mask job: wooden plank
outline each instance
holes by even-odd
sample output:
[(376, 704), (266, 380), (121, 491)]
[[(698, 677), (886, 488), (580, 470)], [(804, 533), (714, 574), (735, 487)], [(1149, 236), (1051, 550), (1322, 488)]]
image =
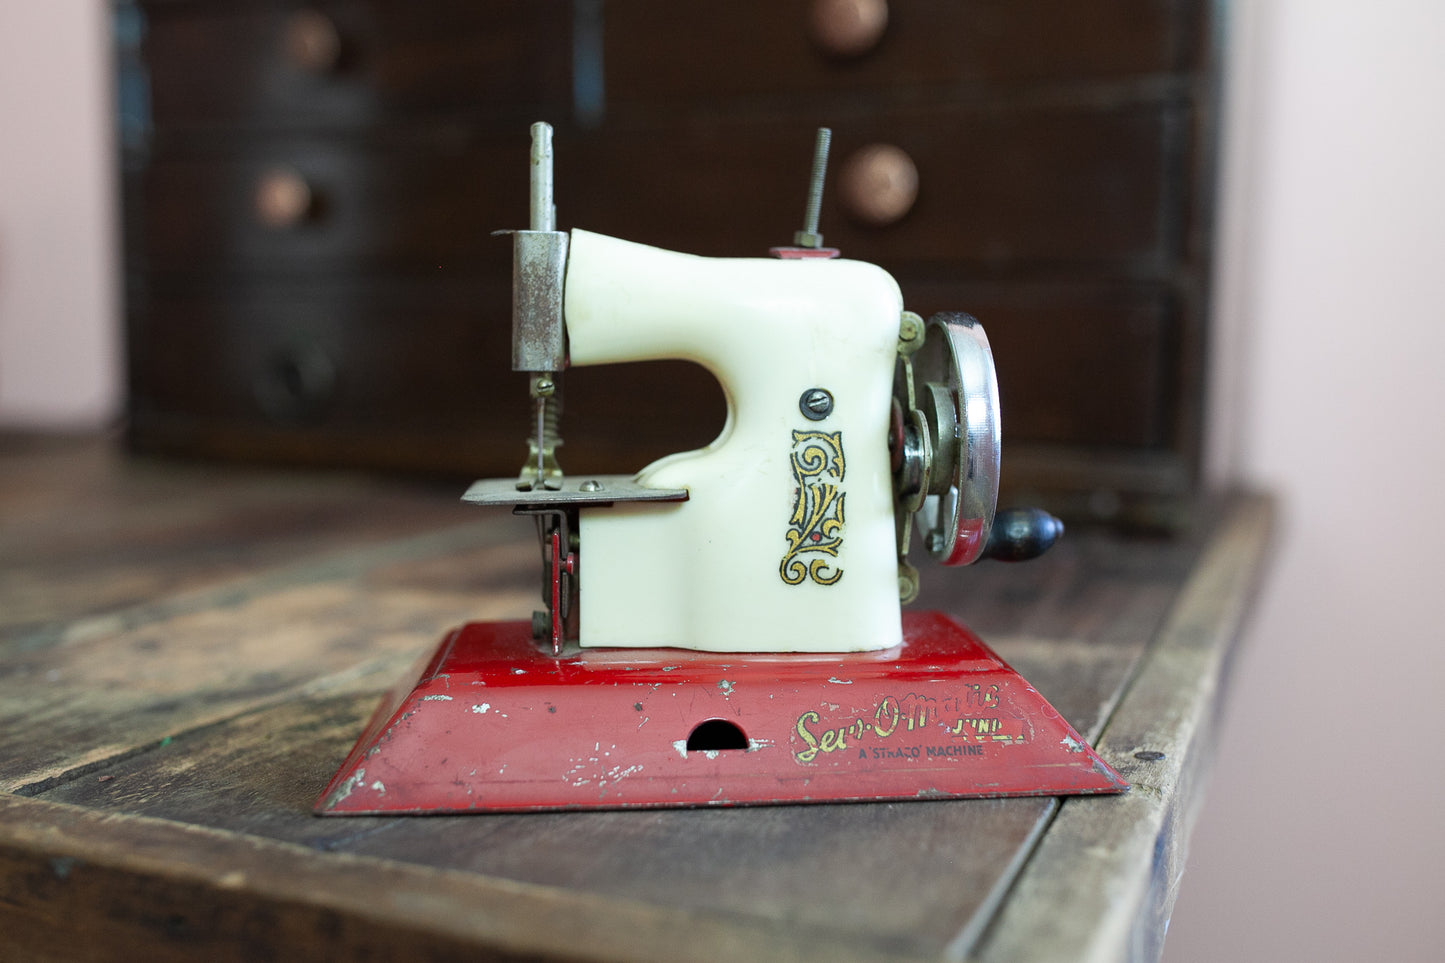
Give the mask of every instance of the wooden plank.
[(0, 652), (63, 641), (60, 634), (90, 631), (79, 622), (86, 617), (109, 618), (131, 607), (243, 578), (264, 567), (282, 567), (339, 550), (377, 544), (418, 532), (480, 522), (479, 513), (459, 502), (459, 489), (383, 483), (358, 476), (308, 474), (121, 459), (108, 440), (89, 438), (40, 443), (9, 435), (0, 439)]
[(322, 819), (311, 815), (311, 807), (378, 700), (372, 692), (311, 693), (268, 705), (175, 736), (169, 741), (31, 792), (35, 797), (101, 812), (131, 814), (214, 828), (332, 851), (351, 837), (372, 833), (398, 817), (341, 819)]
[(1160, 952), (1212, 751), (1218, 711), (1233, 648), (1260, 577), (1269, 536), (1270, 504), (1259, 496), (1238, 501), (1192, 575), (1130, 689), (1109, 722), (1095, 748), (1133, 784), (1129, 794), (1102, 800), (1066, 801), (975, 955), (981, 961), (1099, 961), (1156, 959)]
[(742, 917), (854, 931), (862, 939), (886, 938), (893, 947), (935, 952), (986, 903), (1000, 897), (1019, 853), (1052, 808), (1052, 800), (984, 800), (964, 806), (935, 803), (793, 807), (753, 809), (432, 817), (424, 819), (388, 817), (320, 819), (309, 809), (374, 704), (374, 697), (361, 695), (295, 700), (177, 737), (166, 744), (46, 788), (42, 798), (102, 811), (157, 817), (291, 842), (322, 850), (386, 857), (422, 867), (455, 870), (633, 900), (682, 912), (722, 911)]
[[(999, 800), (952, 804), (790, 807), (750, 810), (342, 820), (313, 820), (308, 807), (360, 728), (373, 698), (330, 696), (314, 687), (290, 701), (177, 736), (168, 744), (44, 787), (43, 798), (250, 833), (313, 846), (632, 899), (685, 911), (721, 909), (751, 918), (800, 921), (886, 935), (898, 947), (936, 954), (977, 920), (986, 920), (1054, 806), (1052, 800)], [(1036, 682), (1085, 733), (1095, 730), (1172, 599), (1173, 556), (1190, 552), (1175, 543), (1157, 543), (1152, 560), (1131, 562), (1120, 559), (1121, 546), (1082, 540), (1049, 563), (941, 583), (931, 590), (937, 602), (958, 608), (960, 593), (977, 597), (971, 606), (994, 631), (1009, 628), (1053, 635), (995, 636), (994, 642), (1031, 666)], [(433, 577), (444, 575), (445, 559), (436, 559)]]
[(517, 577), (526, 547), (495, 527), (477, 526), (421, 536), (370, 550), (357, 550), (68, 625), (60, 643), (19, 652), (7, 659), (0, 685), (0, 730), (7, 732), (7, 752), (0, 760), (0, 791), (31, 792), (243, 712), (294, 698), (360, 690), (374, 693), (385, 687), (452, 625), (473, 618), (516, 617), (529, 611), (537, 590)]
[(462, 821), (445, 834), (416, 820), (399, 821), (347, 844), (345, 851), (397, 858), (424, 859), (430, 863), (600, 895), (612, 894), (683, 912), (717, 909), (746, 919), (832, 930), (922, 956), (935, 956), (957, 931), (1008, 887), (1012, 865), (1052, 808), (1052, 799), (1008, 799), (953, 803), (923, 802), (572, 814)]
[(424, 868), (445, 869), (635, 901), (680, 912), (723, 912), (745, 918), (849, 931), (898, 949), (934, 954), (985, 905), (1003, 896), (1016, 861), (1054, 805), (1047, 799), (980, 800), (966, 805), (932, 803), (506, 815), (317, 818), (309, 809), (374, 704), (374, 697), (353, 695), (289, 702), (176, 738), (166, 745), (48, 788), (42, 798), (95, 810), (164, 819), (294, 843), (325, 851), (382, 857)]
[(1046, 556), (1024, 565), (984, 565), (956, 571), (931, 565), (922, 571), (923, 590), (918, 605), (957, 613), (1029, 681), (1086, 737), (1094, 739), (1144, 650), (1159, 629), (1208, 531), (1207, 527), (1180, 539), (1137, 539), (1101, 530), (1079, 532), (1067, 537)]
[[(204, 473), (182, 473), (136, 503), (100, 456), (96, 481), (66, 478), (74, 459), (32, 455), (4, 459), (22, 467), (22, 484), (0, 478), (0, 504), (44, 503), (53, 519), (76, 494), (146, 506), (144, 524), (175, 533), (163, 549), (69, 571), (78, 585), (103, 586), (121, 570), (135, 571), (157, 594), (96, 610), (80, 598), (55, 604), (53, 620), (0, 638), (0, 788), (41, 798), (0, 797), (0, 933), (34, 957), (68, 956), (44, 934), (73, 930), (101, 950), (158, 943), (158, 952), (265, 953), (274, 940), (389, 956), (486, 952), (610, 958), (934, 958), (979, 950), (989, 959), (1036, 958), (1030, 930), (1071, 960), (1082, 926), (1097, 960), (1132, 938), (1147, 956), (1142, 927), (1172, 900), (1173, 863), (1149, 881), (1151, 845), (1188, 832), (1192, 769), (1169, 781), (1167, 767), (1199, 752), (1206, 727), (1188, 728), (1217, 695), (1211, 687), (1185, 692), (1183, 715), (1143, 698), (1158, 700), (1217, 669), (1212, 626), (1238, 620), (1264, 539), (1268, 507), (1252, 501), (1230, 515), (1194, 576), (1195, 557), (1210, 528), (1184, 539), (1151, 541), (1078, 531), (1036, 564), (927, 572), (924, 604), (962, 614), (1087, 736), (1103, 734), (1108, 755), (1139, 787), (1123, 800), (1028, 800), (464, 817), (316, 819), (309, 806), (363, 724), (379, 692), (452, 621), (525, 614), (536, 596), (534, 550), (508, 521), (437, 529), (426, 491), (391, 522), (320, 513), (318, 543), (306, 552), (306, 517), (288, 514), (285, 538), (262, 526), (257, 547), (233, 568), (204, 566), (210, 544), (223, 536), (245, 546), (246, 521), (285, 501), (286, 481), (262, 472), (245, 484), (269, 488), (223, 526), (192, 540), (185, 524), (215, 492)], [(361, 508), (408, 500), (347, 479), (335, 484), (342, 503)], [(0, 523), (0, 572), (20, 569), (24, 553), (8, 514)], [(1103, 860), (1105, 906), (1077, 891), (1082, 872)], [(396, 880), (413, 902), (436, 910), (419, 916), (383, 907)], [(554, 933), (553, 915), (600, 920), (612, 912), (627, 925), (570, 928)], [(82, 541), (47, 551), (59, 579)], [(275, 876), (291, 865), (320, 890), (302, 892)], [(1130, 688), (1154, 636), (1188, 656), (1150, 655)], [(105, 535), (103, 510), (68, 522)], [(517, 924), (491, 918), (497, 906), (526, 906)], [(439, 923), (447, 913), (480, 915), (483, 922)], [(223, 868), (258, 864), (240, 883)], [(1056, 907), (1069, 906), (1067, 924), (1044, 919)], [(326, 483), (301, 499), (325, 505)], [(1139, 752), (1165, 751), (1165, 760), (1135, 759)], [(188, 554), (204, 562), (188, 574)]]
[(124, 459), (103, 439), (44, 441), (0, 436), (0, 714), (0, 729), (8, 736), (0, 761), (0, 791), (30, 792), (160, 744), (170, 737), (301, 694), (381, 689), (450, 625), (470, 618), (526, 615), (534, 592), (527, 524), (508, 525), (460, 503), (454, 491), (347, 476), (174, 465)]
[(747, 919), (716, 911), (686, 912), (614, 898), (448, 871), (421, 869), (388, 860), (334, 853), (145, 817), (102, 815), (72, 806), (0, 795), (0, 927), (7, 955), (36, 960), (96, 961), (144, 958), (157, 961), (334, 958), (388, 960), (480, 959), (706, 960), (916, 960), (880, 939), (849, 930)]

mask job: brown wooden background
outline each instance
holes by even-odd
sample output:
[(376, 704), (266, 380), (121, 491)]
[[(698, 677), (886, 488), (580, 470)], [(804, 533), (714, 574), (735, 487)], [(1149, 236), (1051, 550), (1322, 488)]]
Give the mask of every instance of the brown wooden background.
[[(1204, 0), (895, 0), (882, 40), (858, 57), (830, 57), (809, 35), (810, 3), (747, 0), (705, 5), (656, 0), (406, 0), (139, 0), (124, 5), (120, 41), (131, 444), (140, 450), (490, 476), (517, 470), (527, 421), (524, 379), (509, 371), (509, 245), (489, 232), (525, 225), (527, 125), (542, 118), (556, 125), (558, 223), (705, 255), (760, 255), (798, 229), (814, 127), (834, 128), (834, 171), (862, 146), (885, 141), (906, 150), (919, 170), (918, 200), (899, 223), (877, 229), (853, 220), (834, 189), (825, 198), (821, 230), (846, 256), (880, 263), (897, 277), (912, 311), (967, 310), (981, 318), (994, 346), (1004, 404), (1006, 501), (1040, 501), (1071, 517), (1170, 522), (1187, 503), (1198, 478), (1217, 68), (1212, 5)], [(569, 372), (563, 467), (630, 472), (660, 454), (706, 442), (723, 420), (721, 392), (701, 370), (680, 363)], [(272, 227), (256, 214), (258, 185), (279, 170), (307, 185), (312, 203), (293, 223)], [(321, 13), (337, 41), (335, 59), (309, 66), (289, 49), (301, 10)], [(590, 49), (601, 56), (600, 112), (573, 92)]]

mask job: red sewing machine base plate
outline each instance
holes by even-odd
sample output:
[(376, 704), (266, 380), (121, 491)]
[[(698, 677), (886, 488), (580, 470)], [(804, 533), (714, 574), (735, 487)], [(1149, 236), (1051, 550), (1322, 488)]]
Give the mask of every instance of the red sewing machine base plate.
[(361, 737), (315, 806), (319, 814), (426, 813), (762, 804), (1122, 792), (1128, 786), (1026, 681), (962, 626), (936, 611), (905, 614), (903, 646), (877, 652), (821, 655), (708, 653), (676, 649), (572, 649), (557, 657), (539, 650), (527, 622), (471, 623), (452, 631), (426, 664), (383, 700)]

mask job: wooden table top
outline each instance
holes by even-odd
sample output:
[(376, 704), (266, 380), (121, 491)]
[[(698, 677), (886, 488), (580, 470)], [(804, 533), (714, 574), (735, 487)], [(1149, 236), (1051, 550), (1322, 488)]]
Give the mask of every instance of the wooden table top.
[(310, 808), (385, 690), (454, 623), (529, 615), (539, 568), (529, 524), (460, 504), (459, 486), (124, 459), (109, 442), (0, 435), (0, 957), (49, 959), (484, 958), (779, 960), (1107, 960), (1157, 957), (1206, 769), (1231, 650), (1264, 562), (1271, 511), (1267, 499), (1235, 494), (1204, 507), (1194, 531), (1171, 539), (1076, 531), (1037, 562), (926, 572), (922, 605), (959, 616), (1029, 680), (1133, 785), (1124, 796), (469, 816), (316, 818)]

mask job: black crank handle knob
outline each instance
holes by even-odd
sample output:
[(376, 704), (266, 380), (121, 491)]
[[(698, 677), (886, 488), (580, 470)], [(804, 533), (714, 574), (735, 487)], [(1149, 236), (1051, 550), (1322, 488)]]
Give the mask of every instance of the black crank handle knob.
[(1023, 561), (1038, 557), (1052, 547), (1064, 533), (1063, 521), (1040, 508), (1016, 508), (997, 512), (982, 557), (1011, 562)]

